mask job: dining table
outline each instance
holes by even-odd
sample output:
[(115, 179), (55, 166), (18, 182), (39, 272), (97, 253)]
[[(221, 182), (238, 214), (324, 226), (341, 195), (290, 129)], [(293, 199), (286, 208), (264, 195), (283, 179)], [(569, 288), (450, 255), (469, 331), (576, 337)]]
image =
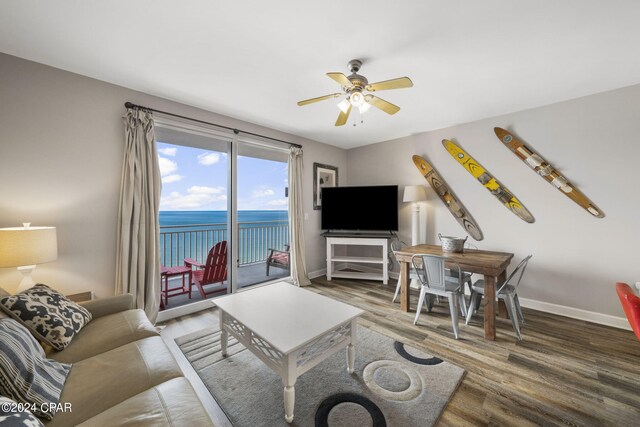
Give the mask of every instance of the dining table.
[[(400, 276), (401, 288), (400, 295), (401, 309), (406, 312), (410, 311), (409, 274), (411, 266), (411, 259), (413, 255), (420, 254), (442, 256), (446, 258), (445, 263), (446, 268), (455, 268), (457, 264), (463, 272), (480, 274), (484, 276), (484, 296), (483, 300), (484, 314), (484, 335), (486, 340), (496, 340), (496, 334), (495, 322), (496, 316), (496, 288), (503, 284), (506, 279), (507, 268), (513, 257), (513, 253), (500, 252), (465, 248), (462, 253), (454, 252), (445, 252), (440, 245), (421, 244), (403, 248), (395, 252), (396, 258), (400, 265)], [(502, 302), (499, 311), (501, 316), (507, 317), (506, 308)]]

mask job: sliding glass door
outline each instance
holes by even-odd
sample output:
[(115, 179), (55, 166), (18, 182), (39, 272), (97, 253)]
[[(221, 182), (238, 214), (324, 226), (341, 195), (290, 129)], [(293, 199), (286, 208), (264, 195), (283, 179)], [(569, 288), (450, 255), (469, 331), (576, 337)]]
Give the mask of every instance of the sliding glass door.
[(237, 287), (241, 288), (289, 276), (289, 252), (288, 201), (288, 155), (286, 151), (269, 148), (241, 140), (238, 145), (237, 169), (237, 232), (238, 262)]
[(161, 318), (168, 318), (201, 309), (207, 300), (256, 284), (288, 276), (288, 254), (287, 151), (249, 141), (240, 140), (235, 136), (181, 122), (156, 119), (156, 137), (159, 163), (163, 182), (160, 209), (160, 238), (162, 274), (161, 297)]

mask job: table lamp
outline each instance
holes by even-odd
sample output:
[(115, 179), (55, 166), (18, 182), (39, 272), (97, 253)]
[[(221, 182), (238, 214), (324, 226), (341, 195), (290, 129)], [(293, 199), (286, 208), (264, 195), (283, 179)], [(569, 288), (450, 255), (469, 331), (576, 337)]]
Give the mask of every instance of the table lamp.
[(31, 227), (29, 223), (24, 223), (22, 227), (0, 228), (0, 268), (15, 267), (20, 271), (23, 276), (22, 280), (17, 288), (17, 292), (21, 292), (35, 285), (31, 275), (37, 264), (53, 261), (57, 259), (57, 235), (55, 227)]
[(427, 200), (424, 186), (420, 185), (416, 185), (414, 186), (405, 186), (403, 198), (403, 202), (413, 202), (412, 221), (412, 246), (419, 245), (419, 217), (420, 207), (418, 202)]

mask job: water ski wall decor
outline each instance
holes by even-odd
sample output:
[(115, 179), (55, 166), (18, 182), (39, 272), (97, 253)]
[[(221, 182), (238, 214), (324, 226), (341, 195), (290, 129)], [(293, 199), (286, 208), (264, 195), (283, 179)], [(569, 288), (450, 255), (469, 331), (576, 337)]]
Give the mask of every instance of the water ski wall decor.
[(604, 212), (597, 207), (578, 189), (572, 184), (541, 156), (510, 133), (504, 129), (495, 126), (494, 131), (496, 135), (504, 145), (508, 148), (519, 158), (539, 175), (556, 188), (562, 193), (595, 217), (600, 218), (605, 217)]
[(535, 220), (533, 216), (513, 194), (474, 159), (460, 147), (452, 141), (445, 139), (441, 142), (445, 148), (451, 155), (457, 161), (506, 207), (517, 216), (526, 222), (533, 223)]
[(420, 172), (455, 218), (460, 224), (475, 240), (479, 241), (483, 239), (483, 235), (479, 227), (473, 218), (446, 183), (433, 167), (423, 158), (415, 154), (412, 158), (414, 163)]

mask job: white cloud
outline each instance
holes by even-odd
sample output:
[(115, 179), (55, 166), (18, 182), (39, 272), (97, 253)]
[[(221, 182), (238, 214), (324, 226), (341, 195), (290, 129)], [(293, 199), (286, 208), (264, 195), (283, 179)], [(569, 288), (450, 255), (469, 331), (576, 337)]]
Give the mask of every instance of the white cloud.
[(187, 191), (187, 195), (179, 192), (172, 192), (167, 196), (161, 198), (160, 210), (179, 210), (188, 209), (195, 210), (207, 207), (212, 208), (212, 204), (219, 202), (223, 202), (227, 200), (224, 187), (191, 186)]
[(184, 178), (182, 175), (177, 174), (178, 166), (176, 162), (172, 160), (163, 157), (159, 157), (159, 166), (163, 184), (167, 184), (177, 182)]
[[(162, 178), (162, 184), (169, 184), (180, 181), (184, 176), (174, 173), (178, 171), (178, 164), (172, 160), (165, 157), (158, 157), (158, 165), (160, 168), (160, 175)], [(165, 148), (158, 151), (169, 150), (174, 150), (174, 155), (176, 148)]]
[(177, 148), (175, 147), (168, 147), (166, 148), (158, 149), (158, 152), (164, 155), (173, 157), (174, 156), (175, 156), (177, 152)]
[(178, 167), (177, 163), (169, 159), (161, 157), (158, 158), (159, 162), (159, 167), (161, 174), (163, 177), (177, 171)]
[(275, 193), (272, 189), (264, 187), (259, 187), (252, 192), (252, 196), (255, 197), (262, 197), (273, 196)]
[(172, 175), (167, 175), (162, 177), (162, 182), (163, 184), (167, 184), (180, 181), (181, 179), (182, 181), (183, 176), (178, 174), (170, 174)]
[(191, 186), (187, 191), (191, 194), (217, 194), (224, 193), (225, 189), (225, 188), (220, 186), (218, 187), (196, 186)]
[(286, 198), (281, 198), (283, 199), (278, 199), (272, 200), (266, 203), (267, 206), (276, 207), (280, 207), (289, 205), (288, 204), (288, 199)]
[(198, 158), (198, 163), (204, 165), (212, 165), (219, 162), (221, 156), (217, 153), (202, 153), (197, 156)]

